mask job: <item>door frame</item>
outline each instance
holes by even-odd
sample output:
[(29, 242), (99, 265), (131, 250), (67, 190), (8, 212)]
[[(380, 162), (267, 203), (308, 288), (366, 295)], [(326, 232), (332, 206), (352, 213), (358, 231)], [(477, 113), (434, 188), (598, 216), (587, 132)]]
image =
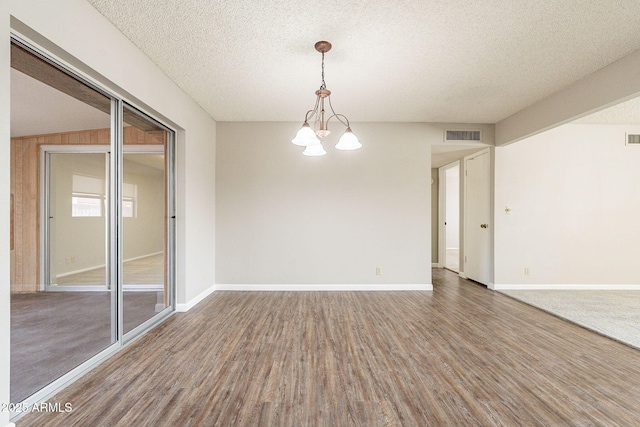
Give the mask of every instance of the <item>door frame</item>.
[[(50, 162), (48, 153), (71, 154), (106, 154), (110, 152), (110, 145), (40, 145), (40, 181), (39, 185), (40, 201), (40, 218), (39, 222), (40, 228), (40, 263), (40, 291), (109, 291), (109, 282), (102, 286), (71, 286), (59, 289), (50, 285), (49, 275), (50, 267), (50, 260), (49, 256), (50, 252), (50, 228), (48, 219), (49, 215), (50, 194), (49, 190), (50, 176)], [(106, 239), (105, 241), (108, 242), (109, 209), (105, 209), (105, 214), (107, 227), (105, 227)], [(110, 179), (106, 179), (106, 194), (109, 194)], [(108, 161), (105, 168), (108, 173), (109, 166)], [(104, 249), (108, 251), (108, 247)]]

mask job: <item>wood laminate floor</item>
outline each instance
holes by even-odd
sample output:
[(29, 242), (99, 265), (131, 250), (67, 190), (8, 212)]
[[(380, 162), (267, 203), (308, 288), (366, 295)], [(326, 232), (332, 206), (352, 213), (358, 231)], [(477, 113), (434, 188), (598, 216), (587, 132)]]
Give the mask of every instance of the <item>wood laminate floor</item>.
[(446, 270), (435, 269), (433, 292), (216, 292), (187, 313), (178, 313), (49, 401), (73, 404), (72, 413), (32, 413), (17, 422), (18, 426), (546, 426), (640, 426), (640, 352), (503, 295), (467, 281)]

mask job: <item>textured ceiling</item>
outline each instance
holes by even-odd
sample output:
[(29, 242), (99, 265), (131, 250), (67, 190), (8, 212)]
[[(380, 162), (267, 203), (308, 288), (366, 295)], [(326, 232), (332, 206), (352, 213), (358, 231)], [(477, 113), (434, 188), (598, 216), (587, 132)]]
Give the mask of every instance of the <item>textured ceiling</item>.
[(574, 121), (573, 123), (580, 124), (596, 124), (619, 125), (640, 125), (640, 98), (635, 98), (628, 101), (624, 102), (618, 104)]
[(88, 0), (215, 119), (221, 121), (301, 121), (314, 102), (314, 92), (320, 84), (320, 55), (312, 47), (317, 40), (329, 40), (334, 48), (326, 55), (326, 81), (337, 110), (355, 121), (403, 121), (495, 123), (640, 48), (640, 0), (475, 0), (358, 0), (354, 1), (264, 0), (245, 1), (167, 0)]

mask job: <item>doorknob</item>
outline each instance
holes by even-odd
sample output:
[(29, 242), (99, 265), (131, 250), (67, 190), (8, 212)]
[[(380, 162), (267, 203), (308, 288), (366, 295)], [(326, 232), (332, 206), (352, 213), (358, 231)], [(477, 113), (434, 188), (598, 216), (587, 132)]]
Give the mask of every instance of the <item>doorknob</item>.
[(486, 228), (484, 229), (488, 228), (488, 224), (485, 223), (480, 225), (481, 228)]

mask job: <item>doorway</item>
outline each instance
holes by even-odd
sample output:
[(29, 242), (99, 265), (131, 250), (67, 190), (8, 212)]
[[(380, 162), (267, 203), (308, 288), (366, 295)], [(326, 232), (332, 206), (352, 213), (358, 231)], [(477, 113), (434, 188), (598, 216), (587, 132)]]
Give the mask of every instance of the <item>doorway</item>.
[(443, 261), (443, 267), (455, 272), (460, 272), (460, 214), (461, 210), (460, 201), (460, 162), (456, 161), (439, 168), (441, 202), (441, 216), (443, 220), (440, 228), (443, 237), (441, 246), (441, 258)]

